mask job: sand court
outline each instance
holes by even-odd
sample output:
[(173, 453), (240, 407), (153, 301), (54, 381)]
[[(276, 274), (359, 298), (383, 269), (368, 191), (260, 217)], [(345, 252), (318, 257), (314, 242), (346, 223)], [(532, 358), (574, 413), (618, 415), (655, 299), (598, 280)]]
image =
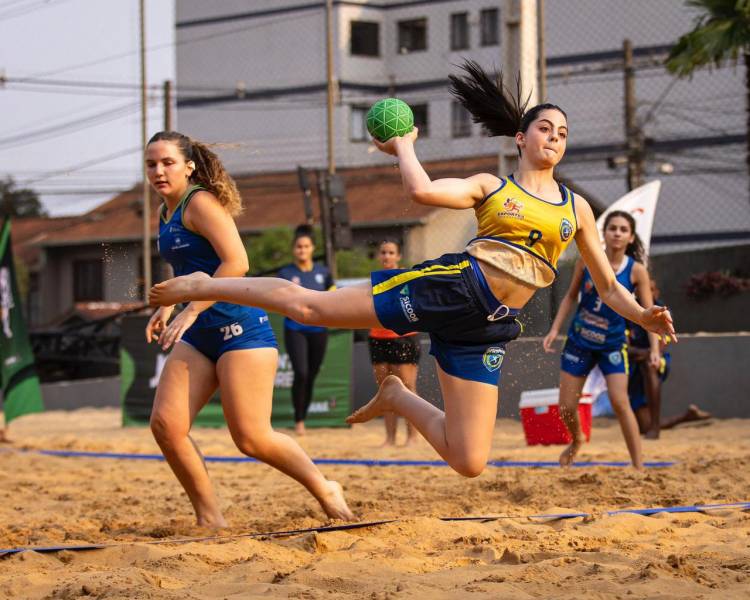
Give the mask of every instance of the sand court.
[[(12, 424), (12, 443), (0, 455), (2, 533), (0, 547), (122, 543), (102, 550), (45, 554), (25, 552), (7, 557), (0, 581), (0, 598), (165, 598), (474, 597), (478, 598), (575, 597), (583, 590), (598, 592), (599, 597), (722, 598), (747, 596), (750, 582), (750, 513), (728, 508), (705, 513), (605, 514), (608, 510), (750, 501), (750, 424), (741, 420), (719, 420), (664, 432), (660, 441), (643, 443), (647, 461), (678, 461), (673, 467), (641, 470), (614, 467), (558, 468), (489, 468), (478, 478), (466, 479), (441, 466), (380, 467), (323, 465), (324, 474), (341, 482), (358, 521), (397, 521), (369, 528), (269, 538), (227, 537), (240, 534), (318, 527), (329, 524), (315, 502), (297, 483), (264, 465), (252, 463), (210, 463), (208, 467), (231, 527), (219, 534), (223, 539), (152, 545), (144, 542), (213, 535), (196, 527), (189, 502), (165, 462), (45, 456), (36, 449), (153, 454), (159, 452), (147, 428), (120, 428), (119, 412), (108, 408), (29, 415)], [(424, 442), (413, 447), (380, 448), (382, 424), (377, 422), (354, 428), (314, 430), (300, 441), (314, 458), (435, 460), (434, 451)], [(498, 420), (490, 459), (555, 461), (559, 447), (526, 447), (518, 421)], [(599, 420), (580, 460), (628, 461), (616, 423)], [(225, 429), (198, 429), (193, 434), (205, 455), (239, 456)], [(530, 514), (589, 512), (590, 517), (548, 521), (527, 519)], [(441, 521), (440, 517), (511, 516), (491, 521)]]

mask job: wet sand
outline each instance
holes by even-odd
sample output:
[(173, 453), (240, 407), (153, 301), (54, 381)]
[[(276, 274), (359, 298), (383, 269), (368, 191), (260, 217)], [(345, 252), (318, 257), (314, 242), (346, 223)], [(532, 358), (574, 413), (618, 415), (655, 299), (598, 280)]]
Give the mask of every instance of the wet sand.
[[(584, 594), (598, 598), (750, 598), (750, 513), (726, 510), (705, 513), (606, 516), (605, 511), (630, 507), (668, 506), (750, 501), (750, 420), (716, 420), (663, 432), (660, 441), (643, 441), (646, 461), (679, 461), (675, 467), (643, 470), (599, 467), (565, 469), (489, 468), (478, 479), (464, 479), (445, 467), (322, 466), (324, 474), (343, 483), (350, 505), (360, 520), (399, 519), (394, 524), (342, 532), (305, 534), (283, 538), (240, 538), (150, 546), (146, 542), (210, 534), (194, 526), (190, 504), (165, 462), (51, 457), (34, 452), (37, 448), (132, 453), (159, 453), (147, 428), (120, 428), (119, 411), (109, 409), (27, 415), (13, 423), (9, 434), (14, 443), (0, 446), (0, 547), (123, 542), (116, 547), (84, 552), (22, 553), (3, 558), (0, 598), (334, 598), (577, 598)], [(314, 500), (298, 484), (263, 464), (208, 464), (230, 526), (221, 535), (315, 527), (328, 523)], [(313, 457), (436, 460), (435, 452), (425, 442), (413, 447), (378, 448), (384, 436), (381, 422), (346, 429), (311, 430), (300, 442)], [(496, 426), (492, 460), (555, 460), (562, 447), (526, 447), (520, 423), (501, 419)], [(627, 460), (627, 453), (616, 422), (599, 421), (579, 460)], [(206, 455), (238, 455), (226, 430), (197, 429), (194, 437)], [(545, 522), (528, 520), (527, 515), (573, 511), (592, 513), (594, 517)], [(513, 516), (490, 522), (444, 522), (438, 517)]]

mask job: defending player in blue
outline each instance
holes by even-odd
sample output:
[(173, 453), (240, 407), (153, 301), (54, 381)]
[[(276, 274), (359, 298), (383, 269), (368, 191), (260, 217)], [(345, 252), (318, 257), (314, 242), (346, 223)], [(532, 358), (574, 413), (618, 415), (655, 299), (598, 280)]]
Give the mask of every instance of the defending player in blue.
[(461, 210), (474, 209), (479, 223), (478, 233), (464, 251), (427, 261), (408, 269), (373, 272), (369, 284), (318, 293), (274, 278), (211, 278), (199, 273), (157, 284), (150, 292), (151, 304), (169, 304), (195, 298), (223, 300), (256, 306), (287, 315), (304, 323), (359, 329), (384, 327), (396, 332), (421, 331), (429, 333), (445, 408), (444, 412), (406, 388), (398, 377), (387, 376), (373, 400), (349, 417), (349, 423), (364, 422), (390, 411), (408, 419), (453, 469), (466, 476), (475, 477), (484, 470), (490, 453), (498, 403), (498, 386), (506, 343), (519, 335), (518, 311), (530, 300), (538, 288), (550, 285), (556, 276), (556, 261), (565, 247), (575, 239), (603, 300), (627, 318), (658, 334), (675, 336), (671, 316), (665, 308), (643, 309), (616, 279), (601, 246), (592, 211), (586, 201), (555, 181), (553, 171), (564, 155), (569, 128), (564, 110), (550, 103), (529, 108), (503, 86), (501, 77), (490, 78), (476, 63), (466, 62), (463, 77), (451, 76), (452, 93), (493, 136), (513, 136), (519, 152), (519, 167), (512, 176), (500, 178), (487, 172), (464, 178), (431, 180), (414, 153), (418, 130), (374, 144), (383, 152), (397, 157), (407, 198), (418, 203)]
[[(561, 357), (560, 390), (559, 408), (561, 416), (573, 438), (572, 442), (560, 456), (560, 465), (565, 466), (571, 463), (585, 440), (578, 417), (578, 405), (585, 378), (595, 366), (599, 366), (606, 380), (611, 404), (620, 424), (634, 467), (642, 467), (642, 455), (638, 424), (628, 399), (628, 379), (629, 369), (627, 347), (626, 320), (606, 304), (598, 292), (589, 270), (580, 259), (574, 268), (572, 280), (548, 334), (543, 341), (544, 351), (553, 352), (552, 346), (562, 325), (577, 302), (578, 306), (570, 326)], [(635, 230), (635, 222), (631, 214), (621, 211), (613, 211), (606, 216), (603, 228), (606, 257), (618, 283), (631, 295), (636, 292), (642, 304), (648, 308), (653, 305), (648, 273), (643, 263), (643, 248)], [(649, 333), (649, 362), (655, 366), (661, 361), (658, 336)]]

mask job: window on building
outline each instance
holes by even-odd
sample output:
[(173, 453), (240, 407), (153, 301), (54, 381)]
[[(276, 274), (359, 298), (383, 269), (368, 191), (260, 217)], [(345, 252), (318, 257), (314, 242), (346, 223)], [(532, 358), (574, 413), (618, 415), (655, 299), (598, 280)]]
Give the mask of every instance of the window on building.
[(350, 36), (350, 54), (354, 56), (380, 56), (379, 45), (379, 22), (355, 21), (351, 21)]
[(369, 107), (359, 106), (352, 106), (350, 112), (350, 141), (368, 141), (369, 137), (366, 125), (366, 117)]
[(500, 41), (499, 14), (499, 10), (495, 8), (485, 9), (480, 11), (480, 44), (483, 46), (489, 46), (498, 45)]
[(467, 11), (462, 13), (456, 13), (451, 15), (451, 23), (450, 38), (451, 50), (463, 50), (469, 48), (469, 30), (468, 15)]
[(418, 19), (402, 21), (398, 22), (398, 44), (397, 51), (402, 54), (417, 51), (423, 51), (427, 49), (427, 18)]
[(420, 138), (427, 137), (429, 132), (428, 104), (417, 104), (415, 105), (410, 105), (414, 116), (414, 124), (418, 129), (418, 134)]
[(467, 137), (471, 136), (472, 128), (471, 115), (459, 102), (453, 101), (451, 109), (451, 129), (452, 137), (456, 138)]
[(74, 302), (93, 301), (100, 301), (104, 300), (103, 277), (103, 261), (98, 259), (93, 260), (76, 260), (73, 264), (73, 286)]

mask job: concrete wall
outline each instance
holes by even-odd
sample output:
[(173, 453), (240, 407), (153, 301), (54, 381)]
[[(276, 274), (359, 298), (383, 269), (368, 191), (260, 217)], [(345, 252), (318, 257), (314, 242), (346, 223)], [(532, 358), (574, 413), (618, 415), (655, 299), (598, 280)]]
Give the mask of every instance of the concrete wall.
[[(688, 335), (681, 338), (680, 343), (671, 347), (672, 359), (672, 371), (663, 388), (662, 414), (666, 416), (681, 413), (689, 404), (693, 403), (721, 418), (750, 418), (750, 370), (746, 367), (750, 352), (750, 335), (717, 334), (713, 335)], [(500, 393), (499, 417), (519, 418), (518, 408), (521, 392), (527, 390), (558, 387), (559, 377), (559, 353), (545, 354), (541, 347), (541, 337), (525, 337), (511, 343), (504, 362)], [(366, 343), (357, 342), (354, 351), (354, 368), (356, 373), (353, 404), (355, 408), (364, 404), (376, 391)], [(429, 354), (429, 340), (422, 338), (422, 356), (418, 381), (418, 392), (437, 405), (442, 407), (433, 358)]]
[(728, 297), (714, 296), (702, 301), (691, 300), (686, 293), (685, 288), (691, 276), (701, 273), (715, 271), (740, 272), (746, 277), (750, 277), (750, 245), (729, 247), (654, 256), (650, 267), (661, 291), (661, 299), (671, 308), (679, 332), (697, 332), (701, 331), (716, 332), (750, 331), (750, 290)]

